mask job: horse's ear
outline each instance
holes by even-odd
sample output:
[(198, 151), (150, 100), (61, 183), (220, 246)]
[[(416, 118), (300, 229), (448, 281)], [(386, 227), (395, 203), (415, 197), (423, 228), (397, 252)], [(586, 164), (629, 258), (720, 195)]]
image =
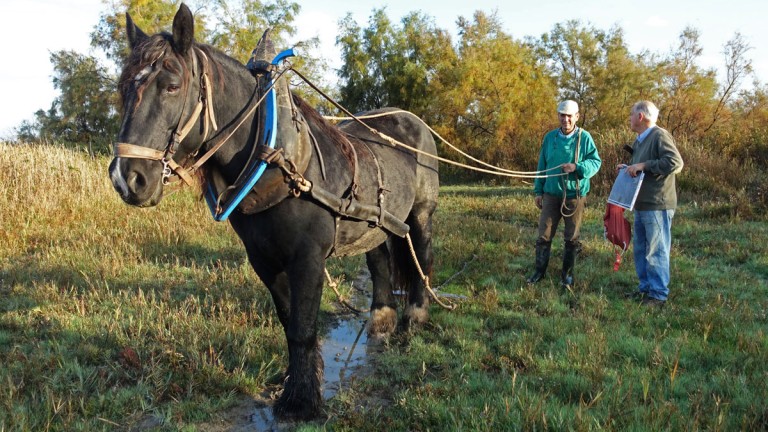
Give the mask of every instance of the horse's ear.
[(130, 48), (132, 50), (143, 41), (149, 37), (140, 29), (136, 26), (131, 17), (129, 13), (126, 12), (126, 30)]
[(184, 3), (183, 2), (174, 18), (173, 25), (173, 45), (174, 51), (180, 54), (184, 54), (191, 48), (194, 37), (194, 25), (193, 16), (189, 8)]

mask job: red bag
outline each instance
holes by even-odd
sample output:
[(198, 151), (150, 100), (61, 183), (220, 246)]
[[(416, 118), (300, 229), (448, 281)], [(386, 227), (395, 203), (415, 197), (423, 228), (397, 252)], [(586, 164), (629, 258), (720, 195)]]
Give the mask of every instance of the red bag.
[(616, 205), (608, 203), (604, 219), (604, 234), (606, 239), (615, 245), (622, 248), (620, 252), (615, 249), (616, 259), (614, 265), (614, 271), (617, 271), (622, 261), (623, 254), (628, 250), (632, 236), (630, 223), (624, 217), (624, 213), (625, 209)]

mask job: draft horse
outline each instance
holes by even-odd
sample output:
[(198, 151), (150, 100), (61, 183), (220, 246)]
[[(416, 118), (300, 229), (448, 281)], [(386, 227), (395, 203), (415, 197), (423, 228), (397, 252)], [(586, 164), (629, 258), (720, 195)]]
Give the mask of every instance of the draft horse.
[[(147, 35), (126, 15), (128, 40), (131, 52), (124, 65), (119, 82), (123, 118), (109, 171), (113, 186), (125, 202), (138, 207), (157, 206), (169, 181), (201, 177), (214, 214), (220, 216), (223, 204), (238, 202), (228, 219), (244, 246), (251, 266), (268, 289), (287, 340), (289, 362), (284, 377), (283, 390), (273, 409), (280, 418), (309, 419), (321, 414), (323, 363), (319, 350), (317, 325), (326, 258), (365, 253), (373, 284), (369, 333), (376, 338), (427, 320), (429, 299), (405, 237), (409, 232), (415, 254), (423, 272), (429, 275), (432, 267), (432, 218), (438, 198), (438, 172), (435, 143), (429, 130), (415, 115), (391, 108), (369, 112), (372, 118), (333, 125), (291, 91), (273, 60), (276, 54), (266, 31), (247, 67), (217, 50), (194, 40), (193, 14), (183, 3), (174, 18), (171, 33)], [(395, 289), (407, 291), (407, 305), (398, 321)], [(260, 169), (260, 176), (253, 186), (244, 180)], [(265, 95), (273, 98), (272, 110), (264, 101)], [(237, 191), (244, 195), (241, 201), (231, 201)], [(411, 147), (402, 147), (386, 136)]]

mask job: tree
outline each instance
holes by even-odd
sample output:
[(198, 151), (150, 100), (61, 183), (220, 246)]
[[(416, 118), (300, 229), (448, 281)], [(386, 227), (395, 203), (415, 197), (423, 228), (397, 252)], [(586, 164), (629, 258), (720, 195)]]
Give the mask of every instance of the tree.
[(732, 100), (734, 96), (739, 89), (744, 78), (752, 73), (752, 64), (751, 59), (747, 58), (746, 54), (751, 48), (740, 33), (737, 32), (732, 39), (727, 42), (724, 47), (725, 71), (726, 71), (725, 82), (720, 86), (719, 97), (709, 125), (705, 128), (705, 132), (709, 130), (718, 123), (726, 122), (730, 114), (725, 112), (728, 105)]
[(35, 124), (23, 123), (18, 132), (20, 137), (29, 139), (33, 137), (53, 139), (70, 143), (87, 143), (92, 155), (94, 143), (106, 144), (117, 133), (118, 121), (114, 107), (116, 103), (116, 96), (113, 90), (115, 84), (113, 79), (104, 67), (93, 57), (80, 54), (73, 51), (59, 51), (51, 54), (51, 62), (54, 67), (53, 85), (61, 92), (54, 100), (49, 111), (38, 110)]
[(659, 103), (661, 121), (672, 134), (697, 139), (702, 136), (710, 123), (712, 114), (716, 109), (717, 103), (715, 97), (718, 87), (714, 69), (703, 70), (696, 64), (696, 60), (702, 55), (702, 49), (699, 42), (700, 32), (693, 28), (687, 26), (679, 36), (679, 44), (676, 49), (672, 51), (667, 59), (658, 64), (656, 73), (658, 78), (657, 84), (660, 92)]
[[(114, 62), (117, 69), (122, 69), (122, 61), (128, 57), (129, 49), (125, 33), (125, 11), (129, 12), (134, 22), (149, 35), (168, 29), (168, 23), (172, 22), (178, 8), (177, 2), (169, 0), (109, 0), (105, 2), (107, 9), (101, 14), (98, 22), (91, 33), (91, 46), (102, 50), (108, 59)], [(200, 35), (205, 35), (205, 19), (198, 13), (195, 20), (196, 34), (200, 41)], [(193, 10), (197, 9), (193, 5)]]
[(460, 38), (456, 60), (441, 69), (432, 84), (436, 98), (433, 110), (439, 111), (441, 133), (477, 158), (501, 166), (518, 169), (532, 169), (538, 150), (538, 142), (555, 119), (554, 114), (556, 90), (555, 83), (531, 46), (516, 40), (502, 30), (502, 24), (495, 14), (488, 15), (478, 10), (470, 21), (462, 17), (458, 20)]
[(647, 52), (639, 56), (632, 56), (627, 48), (622, 29), (615, 27), (606, 32), (590, 26), (585, 26), (575, 19), (563, 23), (559, 23), (547, 34), (542, 35), (541, 40), (537, 45), (539, 55), (548, 64), (550, 73), (557, 78), (560, 99), (574, 99), (580, 104), (581, 122), (585, 127), (618, 127), (625, 124), (627, 112), (632, 103), (642, 98), (653, 98), (648, 94), (653, 92), (654, 84), (652, 69), (642, 62), (642, 57), (650, 57)]
[(336, 43), (341, 47), (343, 64), (339, 72), (342, 83), (339, 90), (341, 103), (353, 112), (389, 106), (395, 106), (421, 114), (430, 106), (431, 96), (430, 81), (434, 76), (439, 65), (454, 57), (449, 36), (445, 30), (437, 29), (432, 18), (414, 11), (401, 20), (401, 27), (394, 26), (382, 8), (373, 12), (367, 28), (363, 29), (348, 15), (340, 22), (340, 33)]
[(642, 58), (654, 59), (647, 51), (636, 56), (630, 54), (625, 42), (623, 31), (619, 28), (614, 28), (599, 37), (601, 56), (599, 67), (594, 68), (594, 76), (591, 80), (592, 106), (592, 118), (591, 127), (599, 129), (623, 128), (627, 123), (627, 118), (630, 107), (640, 99), (655, 99), (654, 92), (653, 68), (644, 62)]
[[(54, 87), (62, 92), (47, 111), (39, 110), (33, 123), (25, 122), (17, 129), (17, 134), (27, 139), (49, 139), (72, 143), (102, 141), (107, 144), (116, 134), (119, 121), (119, 110), (116, 87), (116, 77), (129, 50), (125, 34), (125, 11), (129, 11), (134, 22), (148, 34), (168, 30), (178, 8), (178, 2), (169, 0), (110, 0), (91, 34), (91, 46), (103, 52), (112, 65), (104, 66), (97, 58), (70, 51), (62, 51), (52, 54), (51, 59), (54, 69)], [(243, 62), (247, 61), (253, 48), (265, 29), (272, 28), (272, 37), (278, 47), (285, 45), (286, 36), (294, 32), (293, 21), (300, 8), (297, 3), (281, 0), (266, 2), (255, 0), (217, 0), (213, 3), (199, 0), (189, 3), (195, 12), (195, 33), (197, 41), (211, 44)], [(313, 78), (321, 76), (325, 70), (322, 62), (311, 56), (294, 60), (297, 65), (306, 67), (305, 74)], [(310, 48), (318, 46), (315, 40), (304, 43)], [(221, 18), (214, 21), (208, 15)]]
[(273, 3), (264, 3), (258, 0), (241, 0), (237, 2), (222, 0), (217, 0), (212, 3), (210, 8), (216, 18), (208, 43), (220, 49), (230, 56), (244, 63), (250, 58), (251, 52), (258, 42), (264, 30), (270, 29), (271, 36), (276, 47), (284, 47), (286, 37), (295, 34), (295, 28), (292, 24), (300, 9), (299, 4), (281, 0), (277, 0)]

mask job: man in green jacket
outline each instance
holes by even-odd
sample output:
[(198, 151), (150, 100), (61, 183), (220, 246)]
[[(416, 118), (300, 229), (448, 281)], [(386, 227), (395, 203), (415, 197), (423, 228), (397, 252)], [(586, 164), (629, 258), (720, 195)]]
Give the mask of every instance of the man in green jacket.
[(671, 237), (671, 225), (677, 204), (675, 176), (683, 169), (683, 161), (670, 133), (656, 124), (659, 110), (651, 101), (641, 101), (633, 105), (630, 114), (630, 125), (632, 130), (637, 133), (638, 137), (634, 144), (630, 165), (626, 167), (627, 173), (634, 178), (641, 172), (645, 173), (634, 207), (634, 255), (636, 271), (639, 279), (638, 289), (634, 294), (644, 305), (660, 307), (666, 303), (669, 292)]
[(576, 126), (579, 116), (578, 104), (570, 99), (560, 103), (557, 108), (560, 127), (547, 133), (544, 137), (538, 163), (538, 171), (546, 171), (546, 177), (536, 179), (534, 183), (535, 203), (541, 211), (535, 251), (535, 272), (526, 280), (531, 285), (542, 279), (545, 274), (550, 258), (551, 242), (561, 218), (565, 222), (564, 238), (565, 242), (561, 278), (561, 286), (566, 289), (572, 289), (574, 282), (573, 272), (577, 253), (579, 248), (579, 233), (590, 183), (589, 179), (597, 173), (601, 165), (601, 160), (591, 135), (585, 130)]

